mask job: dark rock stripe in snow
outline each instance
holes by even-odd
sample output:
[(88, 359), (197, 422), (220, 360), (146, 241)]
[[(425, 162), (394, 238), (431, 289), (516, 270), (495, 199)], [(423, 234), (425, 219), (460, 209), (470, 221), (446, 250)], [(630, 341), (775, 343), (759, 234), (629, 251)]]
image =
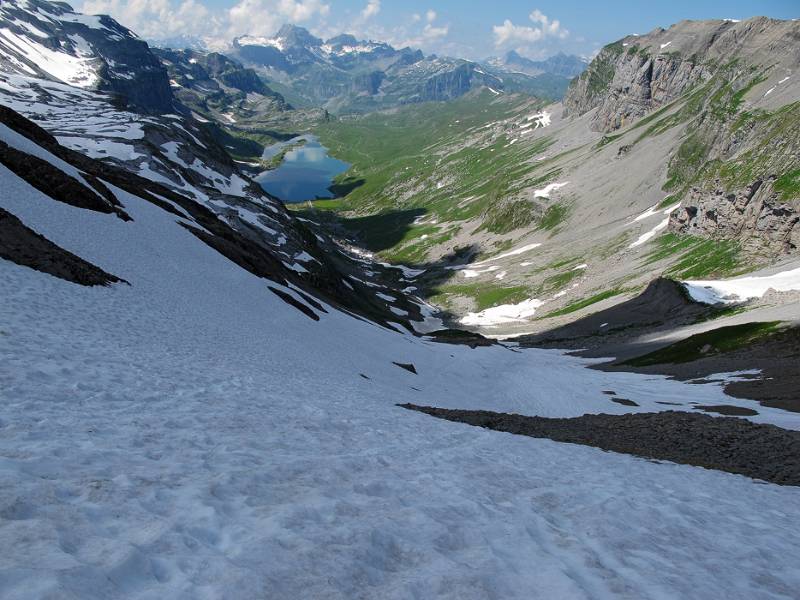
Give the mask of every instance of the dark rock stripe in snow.
[(18, 150), (0, 141), (0, 162), (10, 170), (32, 186), (55, 200), (74, 206), (108, 214), (116, 214), (124, 220), (130, 220), (129, 216), (121, 209), (115, 206), (88, 187), (47, 161)]
[(49, 274), (74, 283), (87, 286), (106, 285), (125, 281), (108, 273), (77, 256), (63, 249), (24, 225), (17, 217), (0, 208), (0, 258)]
[(294, 298), (289, 294), (276, 288), (269, 286), (269, 289), (286, 303), (296, 308), (304, 314), (315, 321), (319, 321), (320, 317), (310, 308), (298, 300)]
[(510, 433), (596, 447), (606, 450), (740, 474), (783, 485), (800, 485), (800, 432), (787, 430), (771, 425), (756, 424), (747, 420), (730, 417), (719, 417), (675, 411), (618, 415), (599, 414), (570, 418), (542, 418), (485, 411), (453, 410), (405, 404), (399, 406), (443, 419)]

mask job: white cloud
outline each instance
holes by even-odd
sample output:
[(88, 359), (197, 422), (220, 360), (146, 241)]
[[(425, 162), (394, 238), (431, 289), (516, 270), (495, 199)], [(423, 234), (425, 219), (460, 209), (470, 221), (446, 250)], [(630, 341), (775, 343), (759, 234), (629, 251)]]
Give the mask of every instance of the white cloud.
[(230, 9), (212, 11), (196, 0), (85, 0), (78, 10), (90, 14), (109, 14), (141, 37), (155, 39), (184, 35), (201, 37), (217, 46), (222, 42), (228, 42), (235, 36), (244, 34), (261, 35), (271, 35), (284, 23), (305, 23), (329, 15), (331, 5), (322, 0), (241, 0)]
[(530, 21), (534, 22), (535, 26), (516, 25), (509, 19), (505, 20), (502, 25), (494, 25), (493, 30), (495, 41), (495, 46), (499, 47), (510, 44), (532, 44), (548, 38), (565, 39), (570, 33), (562, 27), (559, 20), (552, 20), (542, 13), (539, 9), (535, 9), (529, 16)]
[(541, 25), (542, 31), (547, 35), (564, 39), (570, 34), (566, 29), (562, 29), (559, 20), (551, 20), (538, 9), (535, 9), (529, 16), (530, 20)]
[(381, 8), (381, 0), (369, 0), (368, 4), (365, 7), (362, 11), (361, 14), (362, 19), (367, 20), (375, 16), (380, 12)]
[[(438, 26), (434, 24), (438, 16), (436, 11), (429, 9), (425, 14), (425, 19), (426, 23), (421, 30), (412, 31), (408, 31), (403, 28), (399, 28), (390, 34), (389, 39), (394, 41), (394, 45), (403, 47), (407, 46), (415, 48), (423, 47), (426, 48), (437, 48), (439, 43), (449, 35), (450, 25), (444, 25)], [(412, 19), (413, 23), (418, 23), (422, 21), (422, 16), (418, 14), (413, 14)]]
[(213, 20), (207, 8), (194, 0), (183, 0), (177, 3), (170, 0), (85, 0), (79, 10), (91, 14), (110, 14), (126, 26), (142, 37), (169, 36), (201, 31), (209, 26), (209, 19)]
[(203, 40), (209, 48), (220, 51), (227, 49), (232, 39), (240, 35), (271, 36), (285, 23), (295, 23), (307, 27), (319, 37), (329, 37), (342, 33), (352, 33), (361, 38), (385, 41), (397, 47), (411, 46), (428, 52), (464, 54), (466, 48), (454, 48), (450, 36), (450, 25), (440, 21), (441, 16), (433, 9), (411, 15), (403, 24), (383, 25), (378, 18), (383, 8), (381, 0), (363, 0), (362, 8), (346, 21), (331, 18), (333, 0), (237, 0), (228, 8), (211, 9), (207, 0), (84, 0), (78, 10), (92, 14), (109, 14), (144, 38), (157, 40), (180, 36), (196, 37)]
[(424, 27), (422, 34), (423, 39), (427, 41), (432, 41), (440, 39), (447, 36), (449, 32), (449, 25), (439, 27), (435, 27), (430, 23)]

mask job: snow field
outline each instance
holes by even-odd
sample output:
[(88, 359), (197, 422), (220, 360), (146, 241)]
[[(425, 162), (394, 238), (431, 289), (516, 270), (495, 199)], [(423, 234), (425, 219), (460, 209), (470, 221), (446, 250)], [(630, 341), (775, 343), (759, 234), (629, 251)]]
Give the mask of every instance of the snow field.
[[(221, 257), (173, 222), (176, 218), (115, 188), (133, 223), (49, 201), (0, 167), (5, 193), (0, 204), (54, 242), (133, 284), (87, 289), (0, 260), (0, 547), (15, 549), (0, 555), (0, 598), (404, 598), (633, 598), (791, 598), (800, 585), (796, 556), (800, 541), (800, 490), (756, 483), (744, 477), (472, 428), (398, 409), (399, 401), (557, 416), (632, 410), (609, 402), (601, 390), (612, 389), (654, 411), (656, 400), (732, 403), (715, 385), (689, 386), (658, 377), (588, 371), (584, 361), (553, 352), (441, 345), (390, 332), (334, 311), (317, 324), (269, 293), (266, 284)], [(794, 415), (766, 409), (759, 418), (800, 427)], [(390, 362), (413, 362), (421, 373), (415, 377)]]

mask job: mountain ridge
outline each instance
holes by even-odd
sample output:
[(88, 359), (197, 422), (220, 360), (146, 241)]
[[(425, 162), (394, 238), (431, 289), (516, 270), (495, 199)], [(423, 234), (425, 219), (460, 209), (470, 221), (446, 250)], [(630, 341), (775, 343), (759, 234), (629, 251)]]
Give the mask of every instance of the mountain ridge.
[(408, 47), (397, 49), (384, 42), (359, 40), (351, 34), (341, 34), (327, 40), (315, 37), (306, 29), (293, 25), (285, 25), (272, 37), (240, 36), (233, 41), (231, 55), (247, 66), (258, 70), (268, 79), (287, 85), (310, 101), (333, 112), (367, 112), (406, 104), (430, 101), (446, 101), (483, 87), (499, 90), (519, 91), (551, 97), (562, 95), (570, 79), (557, 72), (548, 71), (546, 61), (535, 75), (498, 68), (488, 63), (426, 54)]
[[(406, 210), (426, 211), (397, 244), (385, 247), (379, 231), (368, 231), (367, 241), (387, 259), (431, 261), (463, 252), (461, 262), (446, 267), (458, 276), (421, 282), (428, 295), (460, 318), (462, 325), (498, 335), (552, 328), (629, 298), (659, 275), (685, 280), (731, 277), (769, 267), (790, 269), (798, 259), (800, 179), (798, 175), (800, 83), (796, 70), (800, 23), (757, 18), (739, 23), (725, 21), (687, 22), (643, 36), (629, 36), (607, 46), (574, 82), (563, 104), (529, 103), (511, 94), (467, 98), (439, 111), (440, 127), (433, 107), (320, 126), (323, 140), (356, 166), (350, 176), (383, 182), (380, 190), (368, 185), (351, 192), (338, 208), (346, 223), (356, 215), (384, 215)], [(399, 140), (386, 172), (349, 151), (345, 141), (373, 136), (388, 139), (401, 126), (411, 141)], [(423, 165), (400, 173), (390, 167), (412, 163), (419, 147), (429, 149)], [(717, 47), (706, 60), (694, 55), (711, 44)]]
[[(0, 6), (0, 19), (5, 25), (0, 34), (0, 64), (5, 72), (39, 76), (86, 88), (94, 88), (114, 94), (124, 106), (147, 113), (164, 113), (172, 110), (172, 100), (166, 71), (157, 58), (150, 53), (147, 44), (108, 16), (90, 16), (77, 13), (66, 3), (54, 3), (43, 0), (20, 0), (14, 3), (4, 2)], [(50, 46), (41, 45), (44, 39)]]

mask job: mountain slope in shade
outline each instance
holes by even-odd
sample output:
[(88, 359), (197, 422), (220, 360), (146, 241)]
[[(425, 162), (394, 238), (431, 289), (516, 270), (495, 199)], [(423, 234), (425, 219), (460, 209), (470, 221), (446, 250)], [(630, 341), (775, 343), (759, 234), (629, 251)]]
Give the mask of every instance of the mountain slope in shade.
[[(304, 224), (291, 217), (280, 201), (271, 197), (245, 175), (213, 136), (207, 125), (188, 116), (188, 110), (170, 96), (169, 104), (176, 112), (144, 115), (120, 108), (118, 94), (100, 91), (104, 81), (90, 87), (74, 86), (55, 80), (48, 74), (0, 73), (0, 102), (4, 124), (34, 137), (43, 148), (36, 151), (54, 155), (99, 185), (100, 192), (80, 192), (73, 182), (51, 188), (48, 176), (60, 177), (47, 163), (37, 170), (26, 164), (25, 150), (10, 148), (3, 159), (8, 168), (25, 169), (25, 179), (41, 190), (65, 201), (102, 208), (103, 198), (115, 198), (106, 189), (109, 182), (134, 194), (139, 190), (150, 190), (147, 200), (195, 222), (189, 226), (199, 237), (245, 269), (280, 282), (286, 280), (341, 307), (380, 321), (399, 321), (409, 327), (407, 319), (422, 321), (425, 306), (372, 281), (384, 269), (367, 270), (359, 260), (342, 253), (331, 239), (313, 235)], [(262, 82), (221, 59), (220, 79), (251, 90)], [(50, 23), (51, 36), (40, 40), (35, 49), (41, 53), (67, 35), (54, 20)], [(61, 4), (27, 4), (31, 18), (66, 10)], [(111, 28), (97, 30), (105, 39), (94, 43), (97, 48), (112, 47), (117, 40), (116, 25), (104, 18)], [(20, 20), (20, 7), (15, 7), (15, 15), (0, 20), (0, 30)], [(150, 70), (146, 65), (141, 72), (129, 71), (131, 80), (142, 80)], [(0, 48), (0, 60), (13, 61), (15, 55)], [(71, 19), (92, 21), (90, 17), (63, 12)], [(392, 298), (402, 315), (392, 311), (386, 298)], [(115, 204), (103, 212), (122, 211)], [(86, 204), (95, 196), (95, 205)]]
[(41, 0), (21, 0), (0, 2), (0, 64), (3, 72), (47, 79), (86, 89), (97, 89), (114, 95), (118, 102), (135, 110), (153, 113), (169, 112), (172, 108), (172, 98), (166, 71), (144, 42), (108, 16), (90, 16), (77, 13), (64, 3)]

